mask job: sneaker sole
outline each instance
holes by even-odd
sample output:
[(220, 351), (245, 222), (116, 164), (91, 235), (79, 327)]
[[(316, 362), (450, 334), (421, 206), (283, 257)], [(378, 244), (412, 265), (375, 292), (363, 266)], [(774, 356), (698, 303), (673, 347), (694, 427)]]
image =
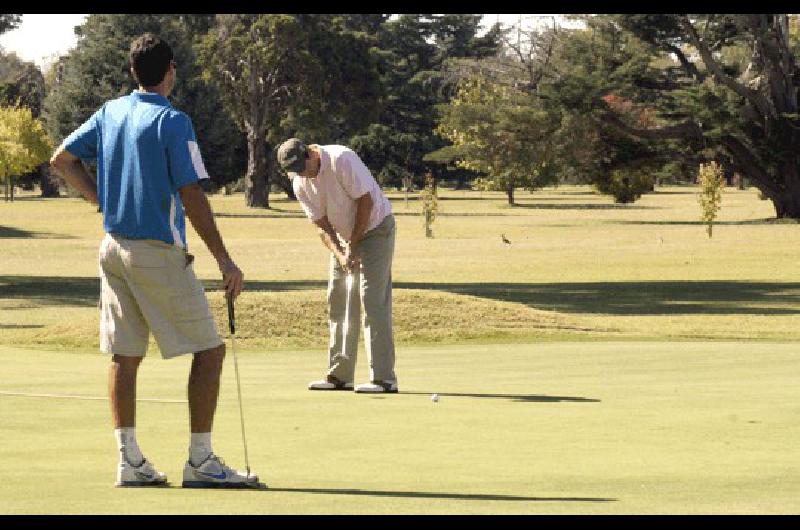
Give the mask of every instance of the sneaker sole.
[(126, 481), (122, 482), (115, 483), (115, 487), (121, 488), (130, 487), (169, 487), (169, 482), (167, 481), (160, 482), (146, 481)]
[(257, 489), (261, 490), (268, 489), (266, 484), (259, 482), (242, 483), (220, 482), (194, 481), (183, 481), (182, 486), (183, 488), (206, 489)]

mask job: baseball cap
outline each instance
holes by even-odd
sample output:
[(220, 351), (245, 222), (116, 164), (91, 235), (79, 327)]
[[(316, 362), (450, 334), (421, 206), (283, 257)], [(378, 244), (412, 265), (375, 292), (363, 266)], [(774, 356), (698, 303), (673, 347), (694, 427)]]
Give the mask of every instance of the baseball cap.
[(305, 162), (308, 157), (308, 148), (299, 138), (291, 138), (281, 144), (277, 151), (277, 158), (280, 165), (284, 171), (288, 172), (298, 173), (304, 170), (305, 166)]

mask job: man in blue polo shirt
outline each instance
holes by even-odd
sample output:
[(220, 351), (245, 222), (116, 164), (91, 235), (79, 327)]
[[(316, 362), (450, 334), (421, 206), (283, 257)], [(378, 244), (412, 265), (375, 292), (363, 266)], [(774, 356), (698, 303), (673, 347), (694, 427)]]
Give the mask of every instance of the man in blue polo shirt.
[[(145, 34), (133, 41), (130, 50), (131, 71), (140, 86), (130, 94), (107, 102), (62, 142), (50, 162), (88, 200), (99, 205), (106, 234), (100, 248), (101, 304), (101, 351), (113, 355), (109, 375), (109, 394), (120, 456), (116, 486), (155, 486), (167, 484), (166, 475), (156, 470), (143, 455), (135, 437), (136, 375), (152, 331), (163, 358), (194, 354), (188, 387), (191, 428), (190, 454), (184, 468), (183, 483), (184, 487), (250, 487), (258, 478), (229, 468), (212, 452), (211, 433), (225, 348), (217, 331), (202, 284), (197, 279), (191, 265), (193, 257), (188, 253), (184, 212), (218, 263), (227, 297), (235, 299), (243, 287), (243, 274), (228, 254), (199, 181), (208, 178), (189, 116), (171, 107), (167, 98), (176, 84), (176, 66), (170, 46), (153, 34)], [(97, 184), (83, 167), (81, 160), (97, 160)]]

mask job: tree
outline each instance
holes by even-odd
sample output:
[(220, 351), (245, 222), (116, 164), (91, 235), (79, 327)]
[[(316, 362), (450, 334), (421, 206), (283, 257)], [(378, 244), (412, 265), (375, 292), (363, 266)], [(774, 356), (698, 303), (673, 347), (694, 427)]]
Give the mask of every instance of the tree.
[(554, 173), (551, 168), (553, 149), (552, 136), (560, 125), (560, 117), (549, 112), (531, 95), (511, 87), (502, 85), (482, 76), (473, 76), (460, 82), (457, 94), (449, 104), (440, 106), (441, 119), (436, 131), (455, 145), (454, 153), (460, 166), (487, 174), (478, 184), (506, 192), (509, 204), (514, 204), (514, 189), (521, 186), (532, 190), (554, 181)]
[(20, 61), (14, 54), (7, 55), (0, 53), (0, 62), (2, 66), (0, 74), (0, 105), (21, 105), (31, 109), (34, 118), (39, 118), (45, 93), (45, 84), (43, 75), (37, 66), (33, 63)]
[(206, 167), (212, 180), (218, 185), (237, 180), (243, 174), (246, 158), (246, 148), (243, 137), (225, 111), (217, 87), (201, 79), (201, 68), (193, 46), (196, 35), (190, 32), (191, 27), (199, 31), (208, 26), (208, 15), (173, 15), (91, 14), (76, 30), (78, 40), (75, 48), (67, 55), (54, 62), (46, 77), (50, 84), (43, 105), (43, 114), (49, 134), (58, 143), (82, 123), (107, 100), (128, 94), (137, 87), (129, 71), (129, 47), (133, 39), (146, 32), (152, 32), (165, 39), (172, 47), (177, 65), (178, 82), (170, 98), (176, 108), (185, 112), (191, 117)]
[(22, 14), (0, 14), (0, 34), (4, 33), (7, 31), (15, 29), (21, 21)]
[(10, 107), (2, 106), (0, 110), (0, 180), (6, 184), (6, 201), (10, 197), (13, 202), (13, 177), (29, 172), (48, 159), (52, 150), (52, 144), (47, 135), (42, 124), (38, 119), (34, 118), (30, 109), (25, 107)]
[[(381, 101), (384, 96), (378, 72), (377, 41), (375, 29), (388, 15), (356, 15), (300, 14), (297, 18), (304, 33), (314, 36), (308, 40), (308, 51), (314, 62), (308, 65), (308, 73), (312, 76), (302, 82), (302, 90), (298, 91), (294, 100), (290, 101), (279, 125), (269, 130), (267, 140), (270, 145), (276, 145), (288, 137), (298, 137), (321, 144), (350, 144), (351, 136), (364, 132), (368, 125), (378, 119)], [(290, 197), (294, 198), (292, 187), (287, 177), (280, 173), (273, 173), (269, 178), (276, 179)]]
[(248, 206), (268, 208), (269, 175), (276, 173), (276, 160), (272, 153), (273, 144), (267, 144), (268, 132), (278, 127), (290, 104), (297, 99), (302, 87), (301, 82), (309, 77), (308, 72), (317, 69), (318, 65), (308, 50), (308, 40), (297, 18), (293, 16), (276, 14), (256, 15), (231, 14), (217, 16), (216, 24), (198, 47), (205, 78), (218, 86), (228, 112), (246, 135), (248, 161), (245, 176), (245, 195)]
[[(437, 179), (452, 177), (447, 164), (431, 164), (424, 159), (425, 155), (446, 146), (448, 141), (432, 132), (436, 125), (435, 106), (450, 100), (450, 81), (445, 70), (445, 62), (451, 57), (480, 57), (492, 55), (497, 51), (497, 32), (492, 30), (482, 37), (477, 36), (482, 15), (460, 14), (433, 15), (427, 14), (404, 14), (381, 24), (377, 33), (376, 54), (384, 92), (380, 118), (351, 140), (350, 144), (362, 157), (367, 165), (374, 168), (381, 183), (400, 187), (404, 178), (416, 176), (421, 185), (421, 176), (431, 170)], [(457, 176), (463, 179), (463, 168)]]
[[(38, 118), (41, 113), (42, 104), (45, 94), (45, 83), (44, 78), (38, 66), (31, 62), (22, 61), (15, 53), (4, 53), (0, 51), (0, 105), (9, 106), (23, 106), (31, 109), (33, 118)], [(57, 185), (48, 175), (46, 162), (33, 170), (24, 174), (15, 175), (17, 183), (25, 189), (33, 189), (34, 183), (38, 181), (41, 187), (41, 193), (43, 197), (50, 197), (59, 195)]]
[(314, 36), (308, 41), (308, 51), (317, 63), (308, 69), (315, 75), (299, 93), (297, 102), (289, 107), (289, 112), (282, 122), (282, 128), (305, 137), (318, 139), (318, 143), (344, 143), (355, 134), (361, 132), (378, 118), (379, 104), (383, 94), (377, 69), (378, 61), (374, 47), (377, 43), (376, 37), (361, 30), (361, 26), (371, 27), (384, 15), (348, 15), (303, 14), (297, 16), (304, 32)]
[[(773, 203), (777, 217), (800, 218), (800, 113), (798, 109), (797, 91), (800, 84), (800, 72), (795, 56), (800, 48), (797, 20), (781, 14), (719, 15), (653, 15), (608, 15), (589, 18), (587, 34), (594, 40), (594, 57), (605, 65), (605, 75), (593, 77), (573, 67), (556, 84), (574, 89), (572, 107), (591, 114), (620, 131), (634, 138), (657, 141), (661, 146), (671, 140), (671, 150), (678, 156), (689, 151), (701, 154), (701, 161), (728, 158), (733, 170), (745, 176)], [(638, 127), (625, 122), (601, 98), (610, 92), (623, 95), (638, 103), (649, 103), (657, 112), (656, 123), (649, 127)], [(638, 50), (634, 57), (628, 49)]]

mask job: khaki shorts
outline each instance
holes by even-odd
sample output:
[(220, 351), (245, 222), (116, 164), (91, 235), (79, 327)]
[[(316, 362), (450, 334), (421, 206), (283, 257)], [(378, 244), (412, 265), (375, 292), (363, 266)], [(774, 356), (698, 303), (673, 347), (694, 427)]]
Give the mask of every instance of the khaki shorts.
[(223, 342), (218, 334), (203, 287), (195, 275), (191, 265), (191, 259), (184, 249), (157, 240), (135, 240), (107, 234), (101, 244), (99, 257), (101, 286), (100, 348), (102, 352), (116, 355), (141, 357), (146, 353), (150, 331), (152, 332), (161, 352), (163, 358), (171, 358), (182, 354), (199, 352), (220, 346)]

